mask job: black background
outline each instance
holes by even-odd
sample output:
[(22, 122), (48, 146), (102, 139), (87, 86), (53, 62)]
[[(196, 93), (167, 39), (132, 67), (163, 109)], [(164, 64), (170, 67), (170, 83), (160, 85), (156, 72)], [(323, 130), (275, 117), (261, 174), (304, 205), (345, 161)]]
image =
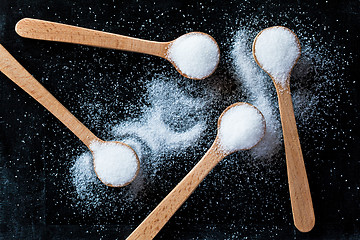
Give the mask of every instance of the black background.
[[(267, 165), (253, 169), (251, 164), (243, 163), (220, 164), (163, 229), (156, 238), (165, 239), (359, 239), (360, 235), (359, 126), (359, 83), (359, 40), (360, 6), (359, 1), (154, 1), (38, 1), (0, 0), (0, 42), (16, 59), (78, 118), (101, 138), (109, 138), (105, 125), (127, 115), (126, 106), (142, 104), (140, 98), (146, 91), (139, 80), (166, 70), (175, 76), (176, 72), (166, 61), (152, 56), (66, 44), (46, 42), (20, 38), (14, 31), (15, 22), (25, 17), (30, 17), (70, 24), (157, 41), (169, 41), (189, 31), (202, 31), (210, 34), (218, 41), (222, 54), (229, 51), (228, 42), (232, 32), (241, 26), (249, 24), (256, 31), (274, 25), (285, 25), (297, 32), (300, 25), (309, 26), (306, 34), (320, 36), (330, 53), (341, 55), (336, 64), (342, 65), (346, 59), (351, 63), (339, 69), (340, 86), (335, 83), (331, 98), (340, 98), (323, 116), (329, 127), (325, 128), (326, 134), (313, 133), (316, 124), (308, 129), (298, 121), (300, 138), (304, 143), (303, 148), (316, 217), (316, 227), (309, 233), (300, 233), (293, 225), (287, 186), (285, 160), (272, 167)], [(69, 160), (86, 149), (81, 142), (41, 106), (4, 76), (0, 75), (0, 114), (1, 210), (0, 235), (2, 239), (124, 239), (191, 168), (207, 149), (214, 136), (214, 128), (208, 130), (203, 144), (188, 151), (186, 165), (170, 165), (160, 173), (156, 182), (147, 184), (146, 196), (134, 200), (139, 202), (112, 214), (105, 210), (94, 210), (92, 214), (83, 214), (73, 203), (71, 196), (74, 190), (65, 179), (68, 172)], [(227, 65), (226, 56), (222, 56), (219, 68), (209, 80), (193, 81), (178, 76), (179, 86), (188, 84), (200, 89), (203, 84), (218, 86), (223, 92), (231, 91), (232, 73)], [(102, 117), (105, 122), (93, 120), (81, 105), (84, 100), (94, 99), (107, 106), (109, 114)], [(224, 97), (214, 109), (213, 123), (225, 107), (232, 103), (232, 99)], [(244, 188), (238, 191), (232, 175)], [(227, 192), (236, 197), (227, 199)], [(258, 178), (260, 172), (268, 179)], [(219, 78), (224, 79), (224, 83), (216, 83)], [(122, 82), (115, 79), (133, 79)], [(274, 174), (265, 175), (270, 169)], [(313, 147), (320, 142), (322, 146)], [(241, 170), (242, 175), (236, 175)]]

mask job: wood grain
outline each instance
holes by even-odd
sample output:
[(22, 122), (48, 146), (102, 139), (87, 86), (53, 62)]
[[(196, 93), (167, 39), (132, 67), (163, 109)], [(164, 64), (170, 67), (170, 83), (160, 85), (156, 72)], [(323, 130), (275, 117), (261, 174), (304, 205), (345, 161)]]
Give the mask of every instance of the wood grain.
[(214, 143), (204, 156), (195, 166), (183, 179), (161, 202), (135, 230), (131, 234), (126, 240), (138, 240), (153, 239), (157, 234), (186, 200), (208, 174), (227, 154), (220, 150), (216, 139)]
[(94, 141), (102, 141), (97, 137), (74, 116), (49, 92), (11, 55), (0, 43), (0, 71), (42, 105), (64, 124), (68, 128), (87, 146), (89, 147), (90, 143)]
[(308, 232), (315, 226), (315, 218), (311, 195), (302, 152), (295, 119), (293, 108), (292, 100), (289, 88), (282, 88), (281, 86), (277, 86), (277, 90), (280, 113), (283, 133), (287, 166), (288, 181), (293, 215), (294, 223), (298, 230), (302, 232)]
[(145, 40), (111, 33), (74, 26), (64, 24), (41, 20), (28, 18), (24, 18), (17, 23), (15, 29), (18, 34), (23, 37), (41, 40), (55, 41), (60, 42), (85, 45), (90, 46), (113, 49), (135, 52), (148, 54), (161, 57), (166, 59), (167, 48), (170, 42), (161, 42)]

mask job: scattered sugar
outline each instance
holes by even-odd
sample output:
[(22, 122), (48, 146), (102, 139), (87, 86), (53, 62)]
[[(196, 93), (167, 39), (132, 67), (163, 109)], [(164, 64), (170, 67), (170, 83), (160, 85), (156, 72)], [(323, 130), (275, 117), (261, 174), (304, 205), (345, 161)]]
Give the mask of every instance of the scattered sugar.
[(219, 56), (220, 58), (219, 49), (217, 43), (209, 36), (205, 34), (197, 33), (190, 33), (182, 36), (176, 39), (170, 46), (168, 50), (168, 57), (178, 68), (182, 73), (186, 75), (190, 78), (197, 79), (202, 79), (207, 77), (212, 74), (215, 70), (219, 62)]
[(264, 135), (265, 131), (265, 120), (260, 112), (254, 107), (248, 104), (239, 104), (227, 110), (222, 117), (219, 128), (219, 142), (223, 149), (227, 152), (234, 152), (240, 150), (249, 149), (256, 145), (261, 139)]
[[(134, 181), (125, 188), (108, 188), (98, 180), (93, 170), (91, 153), (85, 152), (73, 160), (70, 189), (74, 188), (74, 212), (80, 216), (96, 221), (119, 222), (140, 222), (144, 209), (148, 210), (149, 197), (161, 200), (160, 193), (166, 194), (169, 188), (168, 181), (171, 176), (181, 178), (196, 160), (200, 159), (214, 137), (211, 127), (225, 106), (234, 102), (243, 101), (251, 103), (262, 112), (266, 120), (266, 134), (260, 143), (250, 150), (231, 155), (221, 166), (223, 170), (213, 174), (215, 181), (204, 181), (204, 185), (213, 185), (227, 183), (231, 186), (224, 197), (219, 196), (223, 201), (231, 199), (239, 206), (253, 203), (248, 200), (249, 193), (257, 193), (251, 196), (261, 200), (264, 193), (269, 197), (263, 203), (281, 209), (285, 206), (279, 203), (277, 192), (269, 193), (263, 186), (270, 187), (276, 185), (280, 192), (286, 190), (287, 186), (282, 180), (284, 154), (281, 140), (282, 136), (275, 89), (267, 74), (255, 63), (251, 53), (252, 42), (262, 26), (275, 24), (266, 17), (260, 18), (254, 16), (238, 19), (240, 27), (234, 27), (234, 21), (225, 15), (229, 22), (227, 36), (222, 42), (225, 51), (233, 44), (228, 54), (223, 54), (225, 68), (219, 69), (222, 74), (216, 74), (210, 84), (198, 84), (199, 89), (216, 89), (215, 94), (207, 94), (200, 92), (191, 96), (184, 89), (192, 92), (198, 81), (182, 81), (177, 74), (172, 75), (161, 65), (153, 64), (151, 59), (144, 63), (151, 67), (151, 71), (146, 71), (142, 68), (133, 67), (133, 73), (128, 76), (123, 72), (119, 75), (110, 73), (100, 76), (95, 74), (89, 66), (89, 60), (76, 62), (90, 73), (89, 77), (97, 80), (85, 82), (91, 86), (91, 93), (95, 92), (97, 97), (94, 102), (94, 95), (89, 92), (83, 94), (81, 105), (88, 114), (84, 116), (94, 129), (98, 129), (104, 122), (110, 124), (104, 131), (108, 138), (125, 142), (135, 149), (141, 159), (141, 171)], [(291, 19), (302, 43), (302, 54), (292, 73), (292, 91), (295, 113), (300, 135), (303, 131), (304, 156), (308, 156), (313, 165), (320, 165), (325, 161), (318, 157), (324, 150), (325, 139), (332, 137), (345, 137), (336, 128), (336, 123), (323, 115), (336, 117), (343, 110), (339, 106), (339, 90), (344, 101), (344, 87), (343, 65), (334, 63), (346, 63), (351, 60), (341, 55), (341, 47), (322, 40), (321, 36), (314, 29), (323, 25), (304, 24), (304, 19)], [(134, 86), (130, 83), (137, 79), (136, 88), (149, 90), (134, 106), (129, 107), (120, 96), (123, 87)], [(161, 135), (167, 131), (153, 131), (150, 126), (159, 120), (175, 138), (179, 133), (183, 141), (175, 141), (174, 145), (168, 144), (167, 140), (174, 140)], [(254, 214), (264, 216), (265, 221), (269, 222), (275, 217), (265, 211), (252, 208), (245, 212), (250, 216)], [(98, 80), (112, 82), (115, 95), (110, 95), (98, 86)], [(142, 124), (149, 125), (146, 129), (147, 134), (139, 135), (134, 129)], [(282, 16), (283, 22), (274, 23), (287, 25), (289, 17), (285, 12)], [(146, 76), (160, 72), (164, 73), (162, 77), (157, 76), (152, 79)], [(195, 212), (196, 216), (217, 210), (213, 208), (203, 212)], [(238, 162), (239, 154), (247, 160)], [(70, 187), (66, 186), (62, 190), (65, 195)], [(129, 119), (123, 119), (124, 108)], [(125, 125), (133, 127), (131, 131), (125, 130)], [(141, 111), (132, 116), (136, 108)], [(280, 232), (277, 225), (275, 233)], [(233, 176), (239, 176), (234, 182)], [(187, 31), (194, 30), (187, 27)], [(239, 200), (238, 196), (245, 196)], [(334, 135), (329, 134), (330, 129)], [(239, 213), (235, 211), (232, 216)]]
[[(109, 15), (109, 10), (116, 7), (115, 12), (121, 10), (119, 5), (108, 4), (90, 11), (97, 19), (97, 29), (104, 28), (110, 30), (121, 26), (136, 34), (140, 30), (144, 37), (150, 39), (156, 36), (161, 40), (161, 32), (182, 30), (191, 32), (193, 27), (205, 29), (221, 39), (222, 49), (227, 50), (236, 34), (238, 46), (245, 43), (239, 50), (238, 60), (243, 55), (243, 69), (234, 66), (237, 74), (233, 76), (230, 68), (233, 63), (222, 57), (223, 64), (217, 73), (225, 73), (225, 79), (216, 74), (213, 79), (236, 83), (223, 106), (213, 104), (208, 110), (219, 109), (212, 119), (218, 118), (222, 107), (240, 100), (253, 103), (266, 117), (267, 131), (263, 140), (251, 150), (232, 155), (222, 162), (217, 171), (212, 173), (212, 179), (203, 182), (205, 188), (198, 188), (199, 194), (193, 196), (189, 205), (193, 218), (187, 218), (184, 214), (177, 217), (179, 228), (172, 238), (203, 238), (204, 232), (208, 238), (222, 239), (269, 238), (278, 238), (288, 231), (293, 219), (289, 217), (287, 188), (281, 138), (279, 134), (276, 94), (271, 80), (256, 64), (251, 55), (251, 43), (261, 28), (276, 24), (292, 26), (302, 43), (302, 54), (292, 73), (291, 83), (294, 108), (305, 159), (310, 166), (308, 174), (317, 185), (326, 191), (319, 191), (318, 196), (327, 199), (327, 182), (319, 178), (323, 174), (315, 174), (320, 170), (328, 172), (330, 180), (337, 181), (343, 169), (338, 169), (336, 159), (327, 158), (330, 151), (336, 148), (352, 156), (342, 159), (344, 166), (350, 163), (355, 153), (351, 148), (356, 140), (355, 116), (345, 104), (355, 104), (353, 89), (358, 82), (347, 73), (356, 67), (357, 52), (349, 53), (349, 49), (355, 49), (351, 31), (345, 35), (322, 17), (312, 16), (313, 10), (303, 4), (300, 8), (277, 2), (268, 10), (260, 11), (247, 1), (233, 2), (222, 8), (212, 7), (201, 3), (196, 11), (187, 11), (177, 5), (168, 8), (134, 7), (128, 10), (152, 18), (151, 24), (141, 21), (129, 22), (130, 16)], [(76, 177), (73, 183), (62, 184), (67, 177), (66, 170), (69, 164), (65, 161), (54, 161), (46, 165), (46, 191), (42, 190), (36, 197), (36, 202), (57, 202), (62, 211), (54, 211), (49, 207), (45, 208), (46, 223), (77, 226), (87, 236), (94, 234), (100, 239), (110, 238), (114, 225), (121, 239), (122, 225), (127, 224), (135, 226), (151, 211), (155, 200), (161, 200), (158, 194), (165, 196), (173, 183), (168, 181), (170, 175), (181, 179), (206, 150), (190, 152), (178, 158), (172, 158), (144, 148), (141, 159), (159, 166), (149, 165), (147, 174), (158, 175), (145, 180), (144, 188), (134, 195), (136, 184), (141, 184), (141, 174), (127, 188), (108, 188), (98, 180), (93, 170), (92, 155), (85, 151), (80, 158), (78, 150), (74, 150), (73, 169), (82, 170), (70, 175)], [(116, 94), (122, 86), (127, 87), (125, 72), (139, 70), (130, 81), (137, 80), (136, 89), (143, 85), (138, 76), (170, 69), (156, 64), (152, 65), (144, 56), (144, 68), (133, 65), (133, 58), (117, 53), (100, 51), (92, 58), (93, 48), (82, 47), (76, 58), (68, 54), (58, 55), (58, 47), (49, 46), (50, 54), (45, 51), (47, 61), (42, 62), (45, 66), (37, 70), (45, 76), (58, 75), (57, 83), (65, 99), (74, 99), (64, 90), (69, 90), (69, 80), (82, 76), (83, 82), (76, 85), (78, 91), (84, 84), (92, 86), (91, 91), (81, 92), (81, 99), (75, 107), (81, 105), (84, 118), (91, 129), (97, 130), (106, 122), (114, 125), (119, 124), (109, 121), (119, 112), (112, 102), (120, 105), (119, 110), (129, 104)], [(79, 6), (69, 20), (79, 23), (89, 12), (86, 6)], [(162, 116), (169, 129), (182, 133), (203, 120), (190, 121), (181, 131)], [(50, 149), (43, 147), (45, 163), (49, 160), (63, 159)], [(35, 158), (27, 165), (27, 170), (39, 176), (39, 163)], [(112, 82), (115, 92), (105, 92), (100, 88), (99, 80)], [(187, 227), (196, 224), (204, 228), (201, 233), (186, 233)], [(178, 16), (182, 21), (173, 21), (171, 27), (166, 24), (179, 9), (183, 11)], [(176, 125), (189, 119), (180, 114), (172, 115)], [(165, 152), (175, 154), (189, 147), (184, 141), (178, 148)], [(129, 144), (135, 149), (133, 142), (144, 147), (142, 140), (129, 138)], [(214, 130), (199, 134), (213, 141)], [(341, 124), (340, 116), (348, 120), (349, 133)], [(197, 204), (210, 204), (215, 207), (202, 208), (190, 207)], [(344, 208), (338, 208), (337, 214), (348, 219)], [(42, 208), (33, 212), (35, 217), (40, 216), (44, 220)], [(214, 198), (214, 191), (222, 187), (228, 188)], [(182, 80), (170, 77), (164, 81), (173, 84)], [(4, 185), (16, 184), (11, 174)], [(61, 70), (62, 65), (70, 58), (69, 69)], [(181, 105), (185, 112), (194, 105), (189, 100), (189, 105)], [(134, 105), (153, 104), (153, 101), (140, 101)], [(65, 140), (70, 153), (73, 141)], [(346, 181), (342, 184), (344, 189), (353, 185)], [(109, 16), (107, 22), (101, 21), (99, 16)], [(174, 171), (172, 164), (178, 164), (180, 171)], [(115, 58), (122, 62), (122, 68), (118, 68)], [(52, 141), (40, 139), (43, 146)], [(105, 136), (112, 138), (110, 131), (104, 131)], [(211, 19), (218, 17), (218, 23), (214, 25)], [(192, 81), (182, 81), (187, 88)], [(97, 106), (87, 109), (93, 102), (97, 102)], [(98, 64), (102, 70), (93, 69)], [(329, 139), (338, 144), (328, 144)], [(68, 196), (75, 196), (73, 203)], [(26, 135), (30, 141), (34, 142), (30, 135)], [(62, 22), (67, 20), (56, 15)], [(117, 118), (126, 123), (123, 119), (123, 115)], [(238, 161), (239, 155), (246, 158)], [(352, 195), (359, 194), (358, 188)], [(255, 65), (255, 71), (248, 70)], [(253, 156), (260, 158), (253, 162)], [(10, 220), (16, 223), (16, 216)], [(238, 215), (249, 216), (240, 219)], [(194, 141), (193, 145), (204, 139)], [(205, 103), (201, 100), (193, 103)], [(207, 122), (213, 124), (216, 120)], [(14, 167), (14, 161), (9, 164)]]
[(104, 142), (106, 143), (95, 142), (90, 145), (90, 149), (92, 150), (94, 157), (94, 168), (97, 175), (101, 181), (107, 185), (116, 186), (121, 186), (126, 184), (132, 181), (135, 177), (138, 170), (138, 160), (136, 155), (134, 151), (130, 148), (125, 145), (113, 142)]
[[(141, 114), (136, 117), (109, 125), (108, 131), (112, 138), (123, 142), (132, 147), (136, 152), (141, 162), (140, 173), (135, 179), (127, 188), (118, 189), (121, 193), (112, 193), (99, 181), (95, 174), (91, 155), (88, 151), (83, 153), (75, 159), (70, 171), (71, 175), (71, 183), (75, 187), (76, 197), (76, 202), (78, 206), (85, 209), (91, 213), (94, 209), (107, 204), (119, 204), (119, 202), (127, 203), (135, 198), (144, 188), (144, 178), (148, 182), (154, 182), (159, 176), (159, 171), (163, 170), (164, 164), (180, 164), (175, 161), (169, 161), (174, 157), (184, 156), (183, 151), (190, 148), (194, 145), (201, 144), (200, 139), (207, 126), (206, 121), (206, 115), (209, 111), (208, 107), (212, 102), (203, 98), (196, 98), (191, 96), (183, 89), (177, 86), (177, 78), (172, 79), (161, 75), (157, 75), (149, 80), (144, 86), (148, 92), (143, 97), (142, 102), (144, 103), (141, 109), (129, 109), (128, 112), (139, 111)], [(108, 112), (107, 105), (102, 106), (95, 102), (95, 107), (90, 104), (86, 104), (86, 109), (90, 109), (93, 122), (104, 122), (104, 120), (95, 116)]]
[(162, 117), (162, 111), (154, 109), (154, 111), (148, 112), (143, 118), (138, 121), (128, 123), (124, 123), (124, 125), (118, 125), (113, 128), (114, 135), (118, 136), (130, 134), (130, 135), (139, 137), (152, 151), (161, 152), (165, 147), (167, 151), (170, 148), (176, 149), (180, 145), (186, 144), (186, 142), (191, 141), (197, 138), (203, 127), (201, 123), (197, 124), (191, 128), (184, 132), (178, 132), (171, 129), (169, 125), (165, 123)]
[(264, 159), (270, 159), (279, 152), (281, 145), (281, 139), (282, 135), (281, 130), (281, 125), (278, 113), (277, 104), (277, 100), (273, 84), (266, 73), (258, 67), (251, 53), (251, 45), (253, 41), (252, 29), (242, 28), (235, 33), (230, 54), (233, 68), (235, 72), (234, 77), (237, 82), (241, 83), (242, 89), (247, 94), (246, 99), (259, 109), (263, 115), (266, 121), (266, 132), (264, 137), (260, 143), (250, 150), (252, 157)]
[(202, 98), (196, 98), (192, 97), (185, 91), (179, 88), (174, 81), (163, 76), (155, 76), (147, 86), (147, 96), (146, 105), (141, 110), (142, 114), (138, 117), (133, 119), (121, 122), (115, 125), (111, 126), (111, 133), (116, 139), (120, 139), (131, 146), (138, 146), (140, 155), (143, 155), (141, 168), (151, 177), (157, 172), (162, 162), (159, 158), (164, 154), (175, 153), (181, 154), (181, 150), (186, 149), (197, 143), (206, 128), (206, 114), (209, 102)]
[(70, 170), (71, 176), (72, 176), (71, 180), (74, 185), (77, 196), (80, 200), (85, 202), (89, 205), (89, 200), (93, 206), (96, 207), (99, 205), (99, 201), (96, 201), (97, 198), (96, 193), (92, 188), (99, 181), (94, 171), (93, 157), (90, 152), (86, 152), (77, 157), (77, 158)]
[(254, 49), (256, 58), (259, 63), (265, 71), (272, 75), (275, 81), (285, 87), (288, 83), (287, 81), (291, 71), (296, 62), (300, 55), (300, 46), (298, 41), (296, 37), (288, 28), (278, 26), (265, 29), (258, 35), (254, 43)]

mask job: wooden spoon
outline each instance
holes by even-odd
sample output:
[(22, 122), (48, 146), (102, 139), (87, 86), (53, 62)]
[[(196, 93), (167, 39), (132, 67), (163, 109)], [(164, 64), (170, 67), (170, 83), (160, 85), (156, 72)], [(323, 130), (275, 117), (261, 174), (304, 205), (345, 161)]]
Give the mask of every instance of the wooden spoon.
[[(290, 79), (291, 71), (299, 58), (301, 50), (299, 41), (295, 33), (289, 29), (281, 26), (277, 26), (265, 29), (257, 35), (254, 41), (252, 49), (255, 60), (260, 67), (266, 72), (267, 72), (273, 81), (277, 92), (284, 140), (286, 158), (288, 179), (293, 217), (295, 226), (302, 232), (308, 232), (315, 226), (315, 218), (311, 195), (307, 176), (300, 143), (296, 125), (290, 90)], [(264, 62), (259, 61), (256, 50), (259, 37), (266, 31), (270, 31), (275, 29), (288, 31), (293, 36), (298, 49), (298, 54), (294, 60), (294, 65), (292, 65), (284, 79), (274, 76), (278, 74), (272, 74), (273, 69), (263, 69)]]
[[(81, 140), (91, 151), (95, 155), (91, 149), (90, 145), (94, 143), (115, 143), (128, 148), (131, 150), (136, 158), (137, 164), (137, 171), (133, 179), (122, 185), (115, 185), (104, 181), (97, 175), (102, 182), (107, 185), (113, 187), (121, 187), (126, 185), (133, 181), (137, 175), (139, 171), (140, 162), (136, 153), (132, 148), (124, 143), (117, 141), (106, 142), (100, 139), (96, 136), (62, 105), (59, 101), (38, 82), (25, 68), (21, 66), (19, 62), (0, 44), (0, 71), (42, 105), (48, 110), (57, 118)], [(96, 172), (96, 167), (94, 163), (94, 168)]]
[[(164, 58), (169, 61), (170, 61), (180, 74), (188, 78), (200, 80), (210, 76), (215, 70), (219, 61), (218, 61), (213, 70), (207, 75), (200, 78), (192, 77), (181, 71), (174, 61), (168, 56), (168, 49), (175, 40), (168, 42), (161, 42), (145, 40), (121, 35), (95, 30), (47, 21), (28, 18), (24, 18), (17, 23), (15, 29), (18, 34), (23, 37), (35, 39), (62, 42), (105, 48), (128, 51), (148, 54)], [(195, 34), (202, 34), (208, 37), (216, 44), (219, 55), (220, 51), (219, 48), (215, 40), (210, 35), (199, 32), (193, 32), (184, 35)]]
[(249, 104), (248, 105), (254, 108), (261, 117), (262, 121), (263, 130), (262, 134), (253, 146), (245, 149), (239, 149), (230, 151), (223, 148), (221, 141), (221, 137), (218, 136), (222, 118), (226, 112), (234, 107), (248, 104), (239, 102), (231, 105), (222, 113), (218, 120), (218, 134), (213, 144), (203, 157), (187, 175), (183, 179), (160, 203), (147, 217), (131, 234), (126, 240), (153, 239), (162, 228), (169, 220), (172, 216), (180, 207), (209, 173), (223, 158), (232, 153), (239, 150), (246, 150), (253, 147), (261, 140), (265, 133), (265, 119), (259, 110), (253, 106)]

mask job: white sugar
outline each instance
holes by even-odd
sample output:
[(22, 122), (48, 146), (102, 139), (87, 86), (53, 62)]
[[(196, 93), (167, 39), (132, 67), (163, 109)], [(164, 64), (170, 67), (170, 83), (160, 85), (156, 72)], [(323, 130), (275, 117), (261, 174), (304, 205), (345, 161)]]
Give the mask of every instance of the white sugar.
[(252, 149), (251, 150), (251, 155), (256, 158), (261, 159), (265, 158), (270, 159), (276, 154), (278, 153), (281, 148), (281, 138), (282, 136), (280, 119), (278, 113), (277, 100), (273, 83), (269, 79), (265, 72), (259, 68), (255, 62), (251, 52), (251, 47), (254, 37), (256, 34), (249, 29), (243, 28), (238, 31), (235, 36), (231, 53), (236, 80), (241, 84), (242, 88), (247, 95), (247, 99), (261, 111), (265, 118), (266, 122), (266, 132), (264, 137), (261, 142)]
[(300, 48), (299, 43), (295, 35), (288, 29), (284, 27), (277, 26), (265, 29), (259, 34), (255, 42), (254, 51), (255, 49), (255, 55), (259, 63), (265, 71), (272, 75), (275, 81), (285, 87), (287, 84), (287, 80), (289, 76), (291, 71), (297, 60), (300, 55)]
[(216, 68), (218, 64), (220, 55), (217, 43), (213, 39), (207, 35), (199, 33), (191, 33), (182, 36), (175, 40), (170, 46), (168, 50), (168, 57), (178, 68), (181, 72), (189, 77), (189, 78), (200, 79), (204, 78), (212, 74)]
[(265, 121), (263, 117), (257, 109), (250, 105), (246, 104), (241, 104), (233, 107), (226, 111), (224, 115), (222, 116), (221, 121), (219, 128), (219, 140), (220, 144), (224, 151), (228, 152), (232, 152), (244, 149), (249, 149), (256, 145), (260, 141), (264, 134), (265, 130)]
[(92, 185), (96, 182), (97, 178), (94, 172), (94, 168), (92, 159), (93, 159), (92, 155), (88, 152), (85, 152), (78, 157), (71, 169), (71, 174), (72, 172), (73, 179), (72, 179), (75, 184), (76, 188), (76, 191), (80, 199), (86, 199), (87, 186)]
[(138, 168), (138, 163), (137, 158), (133, 150), (126, 146), (121, 144), (112, 142), (104, 143), (100, 143), (96, 142), (91, 144), (89, 148), (93, 151), (94, 159), (94, 168), (97, 175), (105, 184), (115, 186), (121, 186), (133, 180), (137, 172)]
[[(185, 92), (177, 87), (174, 82), (169, 82), (170, 79), (155, 78), (147, 85), (148, 99), (148, 104), (141, 109), (143, 113), (141, 117), (122, 122), (112, 127), (112, 133), (117, 139), (132, 138), (135, 142), (140, 141), (142, 146), (149, 150), (145, 155), (150, 154), (155, 156), (150, 159), (154, 162), (157, 157), (165, 152), (171, 152), (194, 145), (206, 128), (206, 123), (201, 115), (204, 114), (207, 102), (203, 99), (191, 97)], [(133, 147), (133, 143), (127, 143)]]

